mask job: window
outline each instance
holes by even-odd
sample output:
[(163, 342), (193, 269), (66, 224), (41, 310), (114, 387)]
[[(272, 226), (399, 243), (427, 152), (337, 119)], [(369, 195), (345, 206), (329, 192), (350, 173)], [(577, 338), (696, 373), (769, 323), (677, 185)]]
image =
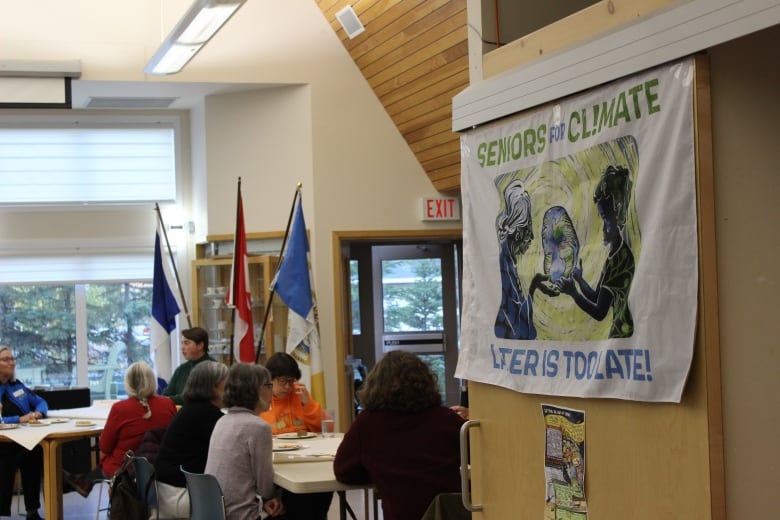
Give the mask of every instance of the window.
[(93, 127), (71, 126), (23, 128), (0, 128), (0, 204), (35, 204), (112, 203), (123, 202), (128, 203), (174, 201), (176, 194), (175, 140), (173, 125), (141, 127)]
[[(110, 399), (124, 394), (122, 374), (130, 363), (142, 360), (151, 365), (149, 345), (149, 326), (152, 285), (148, 282), (122, 282), (82, 284), (0, 286), (0, 342), (12, 348), (17, 357), (16, 376), (30, 386), (63, 387), (89, 384), (94, 398)], [(86, 334), (87, 378), (78, 378), (78, 337)], [(80, 324), (85, 324), (84, 331), (80, 330)]]

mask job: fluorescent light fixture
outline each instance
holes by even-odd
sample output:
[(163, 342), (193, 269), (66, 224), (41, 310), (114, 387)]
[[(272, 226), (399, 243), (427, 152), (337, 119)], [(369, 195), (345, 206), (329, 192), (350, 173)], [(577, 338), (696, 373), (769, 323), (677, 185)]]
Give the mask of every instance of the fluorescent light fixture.
[(145, 74), (162, 75), (178, 73), (218, 31), (246, 0), (195, 0), (153, 56), (144, 69)]

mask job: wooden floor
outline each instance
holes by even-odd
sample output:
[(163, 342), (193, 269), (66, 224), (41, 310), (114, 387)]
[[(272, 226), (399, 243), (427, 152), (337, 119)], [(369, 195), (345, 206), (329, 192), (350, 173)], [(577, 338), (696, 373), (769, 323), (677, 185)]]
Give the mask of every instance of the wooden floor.
[[(68, 493), (63, 496), (63, 502), (64, 520), (106, 520), (106, 513), (96, 516), (99, 491), (96, 485), (89, 497), (85, 498), (74, 492)], [(379, 512), (379, 518), (373, 519), (373, 502), (370, 494), (364, 504), (364, 492), (357, 490), (347, 492), (347, 499), (358, 520), (382, 520), (381, 505)], [(339, 514), (338, 499), (335, 495), (328, 516), (328, 520), (339, 520)], [(17, 514), (16, 497), (12, 506), (13, 519), (24, 518), (24, 508), (22, 504), (22, 514)], [(105, 506), (107, 499), (106, 490), (104, 485), (101, 507)], [(42, 508), (39, 513), (43, 514)]]

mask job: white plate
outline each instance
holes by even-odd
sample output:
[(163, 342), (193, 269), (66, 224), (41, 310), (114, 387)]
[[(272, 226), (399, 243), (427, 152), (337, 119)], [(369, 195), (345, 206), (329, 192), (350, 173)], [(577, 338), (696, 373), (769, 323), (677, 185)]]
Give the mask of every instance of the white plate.
[(298, 444), (288, 443), (278, 444), (273, 446), (273, 452), (287, 451), (291, 451), (301, 449), (302, 445)]
[(37, 422), (27, 422), (28, 426), (34, 427), (38, 427), (49, 426), (50, 423), (46, 422), (39, 421)]
[(280, 434), (275, 437), (278, 439), (303, 439), (312, 438), (317, 436), (317, 434), (312, 432), (308, 432), (304, 435), (300, 435), (296, 432), (286, 433)]
[(15, 429), (19, 427), (19, 425), (15, 423), (9, 423), (7, 424), (3, 423), (5, 424), (0, 424), (0, 430), (4, 430)]
[(65, 423), (69, 421), (71, 419), (67, 418), (50, 418), (42, 421), (42, 422), (46, 422), (49, 424), (56, 424)]
[(74, 425), (78, 427), (84, 427), (93, 426), (96, 424), (92, 421), (80, 420), (74, 421)]

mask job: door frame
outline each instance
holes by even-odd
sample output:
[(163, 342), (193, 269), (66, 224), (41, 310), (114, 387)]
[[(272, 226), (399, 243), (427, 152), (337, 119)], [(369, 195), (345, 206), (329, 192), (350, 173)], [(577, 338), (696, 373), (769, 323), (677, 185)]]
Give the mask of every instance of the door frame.
[(339, 427), (345, 432), (352, 422), (352, 414), (346, 412), (354, 408), (354, 391), (351, 374), (344, 363), (347, 355), (355, 355), (351, 338), (352, 327), (351, 318), (351, 301), (348, 251), (350, 246), (355, 243), (366, 243), (383, 242), (387, 243), (434, 240), (462, 240), (462, 229), (443, 229), (405, 230), (372, 230), (332, 231), (332, 238), (335, 324), (336, 322), (336, 359), (337, 365), (338, 409), (343, 413), (339, 413)]

